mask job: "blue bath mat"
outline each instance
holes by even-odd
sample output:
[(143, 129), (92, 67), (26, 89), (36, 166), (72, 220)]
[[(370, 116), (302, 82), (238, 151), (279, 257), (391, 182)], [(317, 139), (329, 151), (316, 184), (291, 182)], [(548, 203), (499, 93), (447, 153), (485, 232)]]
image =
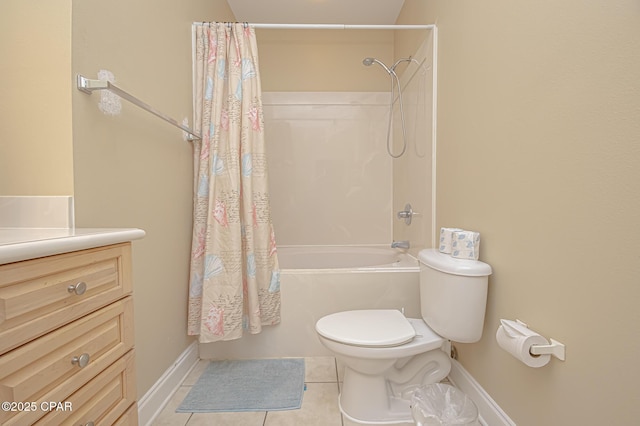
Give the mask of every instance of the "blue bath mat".
[(275, 359), (220, 361), (211, 362), (176, 411), (200, 413), (217, 412), (271, 411), (293, 410), (301, 407), (304, 388), (304, 380), (305, 372), (304, 359), (287, 359)]

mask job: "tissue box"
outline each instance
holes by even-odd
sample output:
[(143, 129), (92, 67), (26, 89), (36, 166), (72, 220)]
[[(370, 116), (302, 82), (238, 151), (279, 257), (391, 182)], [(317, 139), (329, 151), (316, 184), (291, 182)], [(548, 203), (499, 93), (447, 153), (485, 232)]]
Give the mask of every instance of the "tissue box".
[(453, 233), (456, 231), (463, 231), (463, 229), (457, 228), (447, 228), (443, 227), (440, 231), (440, 236), (439, 251), (446, 254), (452, 254)]
[(452, 233), (452, 247), (451, 256), (455, 258), (478, 260), (479, 256), (480, 234), (477, 232), (471, 231), (459, 230)]

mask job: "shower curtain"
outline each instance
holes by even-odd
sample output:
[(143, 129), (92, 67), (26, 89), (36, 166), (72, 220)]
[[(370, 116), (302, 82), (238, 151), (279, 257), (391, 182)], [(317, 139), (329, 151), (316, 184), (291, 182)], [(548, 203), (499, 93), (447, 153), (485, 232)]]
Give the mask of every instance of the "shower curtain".
[(195, 128), (202, 136), (202, 140), (194, 142), (194, 217), (190, 275), (188, 331), (189, 335), (198, 335), (201, 343), (241, 338), (244, 329), (253, 334), (260, 333), (262, 326), (280, 323), (280, 282), (275, 240), (269, 206), (261, 92), (255, 31), (246, 24), (232, 23), (212, 23), (196, 26), (196, 87)]

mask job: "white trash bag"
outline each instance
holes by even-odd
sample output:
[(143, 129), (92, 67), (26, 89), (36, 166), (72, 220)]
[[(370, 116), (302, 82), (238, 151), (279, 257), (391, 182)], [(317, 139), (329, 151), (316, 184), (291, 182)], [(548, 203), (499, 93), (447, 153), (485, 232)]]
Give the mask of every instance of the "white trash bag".
[(478, 414), (478, 410), (475, 404), (468, 396), (458, 389), (450, 385), (442, 383), (437, 383), (418, 387), (413, 392), (411, 398), (411, 406), (412, 414), (417, 426), (428, 426), (433, 425), (446, 426), (477, 425)]

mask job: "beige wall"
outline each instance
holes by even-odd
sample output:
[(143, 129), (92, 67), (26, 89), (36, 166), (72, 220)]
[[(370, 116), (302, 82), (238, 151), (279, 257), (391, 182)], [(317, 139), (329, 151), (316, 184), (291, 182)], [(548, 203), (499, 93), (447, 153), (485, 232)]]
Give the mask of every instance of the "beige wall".
[[(544, 2), (506, 1), (466, 2), (406, 0), (398, 23), (438, 23), (440, 40), (437, 175), (437, 226), (461, 226), (482, 232), (481, 259), (493, 265), (484, 337), (478, 344), (458, 345), (461, 362), (518, 425), (575, 425), (636, 424), (640, 415), (638, 393), (640, 346), (638, 303), (640, 299), (640, 260), (638, 256), (640, 193), (640, 119), (640, 7), (636, 1), (586, 2), (582, 1)], [(528, 368), (500, 349), (494, 341), (499, 318), (519, 318), (544, 335), (561, 341), (567, 345), (567, 361), (553, 360), (543, 369)]]
[[(122, 113), (115, 117), (103, 115), (98, 108), (99, 94), (87, 95), (74, 89), (73, 97), (74, 178), (77, 226), (83, 227), (140, 227), (148, 233), (144, 239), (133, 244), (138, 395), (144, 395), (193, 340), (186, 335), (188, 269), (191, 238), (192, 188), (192, 149), (188, 142), (183, 141), (181, 131), (124, 101)], [(122, 0), (106, 3), (96, 0), (73, 1), (73, 71), (95, 79), (100, 68), (112, 71), (119, 85), (163, 112), (179, 120), (192, 115), (191, 76), (191, 22), (207, 20), (235, 20), (225, 1), (204, 0), (183, 2), (169, 0), (133, 2)]]
[(40, 1), (32, 0), (2, 0), (0, 7), (0, 195), (69, 195), (73, 194), (71, 107), (71, 0)]
[(260, 60), (260, 71), (263, 91), (299, 91), (303, 92), (324, 91), (336, 92), (341, 91), (353, 92), (364, 91), (387, 91), (389, 86), (388, 75), (380, 69), (373, 71), (375, 67), (365, 68), (361, 61), (366, 57), (375, 57), (386, 63), (392, 62), (393, 56), (394, 35), (392, 31), (368, 30), (284, 30), (260, 29), (256, 31)]

